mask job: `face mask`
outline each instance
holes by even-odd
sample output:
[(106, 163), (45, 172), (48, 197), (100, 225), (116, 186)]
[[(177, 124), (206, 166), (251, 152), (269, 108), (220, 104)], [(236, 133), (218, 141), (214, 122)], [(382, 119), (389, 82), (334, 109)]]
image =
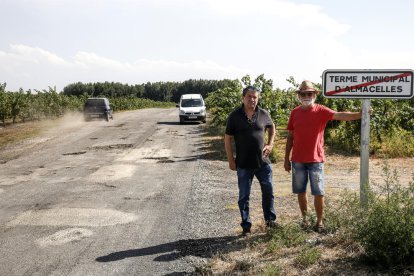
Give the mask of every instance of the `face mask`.
[(300, 101), (302, 105), (306, 106), (310, 106), (314, 104), (315, 100), (316, 99), (305, 99), (301, 98)]
[(304, 106), (310, 106), (315, 103), (315, 98), (311, 97), (313, 98), (305, 97), (307, 98), (303, 98), (299, 96), (297, 98), (299, 102), (302, 102), (300, 103)]

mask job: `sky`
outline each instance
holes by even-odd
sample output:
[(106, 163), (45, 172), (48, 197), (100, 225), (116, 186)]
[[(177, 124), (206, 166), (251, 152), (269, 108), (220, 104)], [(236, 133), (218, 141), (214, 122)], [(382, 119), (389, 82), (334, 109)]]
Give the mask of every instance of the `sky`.
[(48, 90), (50, 86), (60, 92), (67, 85), (77, 82), (118, 82), (132, 85), (150, 82), (183, 81), (191, 79), (239, 79), (248, 74), (253, 79), (263, 73), (266, 79), (273, 79), (274, 87), (283, 89), (291, 86), (286, 80), (291, 76), (298, 82), (307, 79), (320, 84), (323, 70), (332, 69), (414, 69), (414, 15), (414, 3), (410, 0), (350, 0), (344, 1), (322, 0), (107, 0), (0, 0), (0, 83), (6, 83), (6, 91), (30, 90)]

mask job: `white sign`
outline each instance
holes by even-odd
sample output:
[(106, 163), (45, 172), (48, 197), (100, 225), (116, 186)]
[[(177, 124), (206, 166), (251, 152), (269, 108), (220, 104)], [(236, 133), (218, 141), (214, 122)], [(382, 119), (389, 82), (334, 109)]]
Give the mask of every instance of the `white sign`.
[(402, 99), (407, 99), (412, 98), (414, 94), (413, 80), (414, 70), (324, 70), (323, 75), (322, 89), (324, 97), (341, 98), (379, 98)]

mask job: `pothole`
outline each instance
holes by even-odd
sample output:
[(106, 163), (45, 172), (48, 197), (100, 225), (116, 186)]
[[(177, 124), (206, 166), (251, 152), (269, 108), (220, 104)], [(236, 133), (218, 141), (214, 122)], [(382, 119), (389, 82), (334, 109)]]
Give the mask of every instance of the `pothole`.
[(110, 188), (117, 188), (117, 186), (115, 185), (113, 185), (105, 183), (97, 183), (97, 184)]
[(79, 151), (79, 152), (65, 153), (61, 155), (66, 155), (64, 156), (69, 155), (79, 155), (84, 154), (87, 152), (85, 151)]
[(167, 157), (154, 157), (156, 158), (152, 157), (154, 158), (150, 157), (148, 157), (144, 159), (151, 160), (156, 160), (156, 163), (174, 163), (175, 161), (170, 159)]
[(175, 162), (169, 158), (173, 157), (170, 149), (163, 148), (163, 145), (155, 145), (151, 147), (143, 147), (132, 149), (128, 154), (123, 157), (119, 159), (119, 161), (126, 162), (152, 163), (158, 163), (156, 162), (165, 163)]
[(156, 162), (158, 163), (172, 163), (176, 162), (173, 160), (167, 159), (165, 160), (160, 160)]
[(120, 149), (124, 149), (131, 148), (135, 145), (131, 144), (114, 144), (114, 145), (96, 146), (90, 148), (90, 149), (97, 150), (107, 150)]
[(122, 124), (118, 124), (113, 126), (108, 126), (111, 127), (116, 127), (116, 128), (125, 126), (125, 123), (120, 123)]

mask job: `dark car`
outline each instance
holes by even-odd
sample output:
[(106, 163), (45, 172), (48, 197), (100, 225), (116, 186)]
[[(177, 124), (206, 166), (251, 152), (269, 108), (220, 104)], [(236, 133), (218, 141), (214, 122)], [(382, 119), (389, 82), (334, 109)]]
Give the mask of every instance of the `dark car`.
[(85, 103), (84, 108), (84, 117), (86, 121), (88, 121), (94, 118), (102, 118), (106, 120), (107, 121), (109, 121), (109, 119), (113, 119), (112, 109), (110, 105), (109, 100), (106, 98), (88, 98)]

